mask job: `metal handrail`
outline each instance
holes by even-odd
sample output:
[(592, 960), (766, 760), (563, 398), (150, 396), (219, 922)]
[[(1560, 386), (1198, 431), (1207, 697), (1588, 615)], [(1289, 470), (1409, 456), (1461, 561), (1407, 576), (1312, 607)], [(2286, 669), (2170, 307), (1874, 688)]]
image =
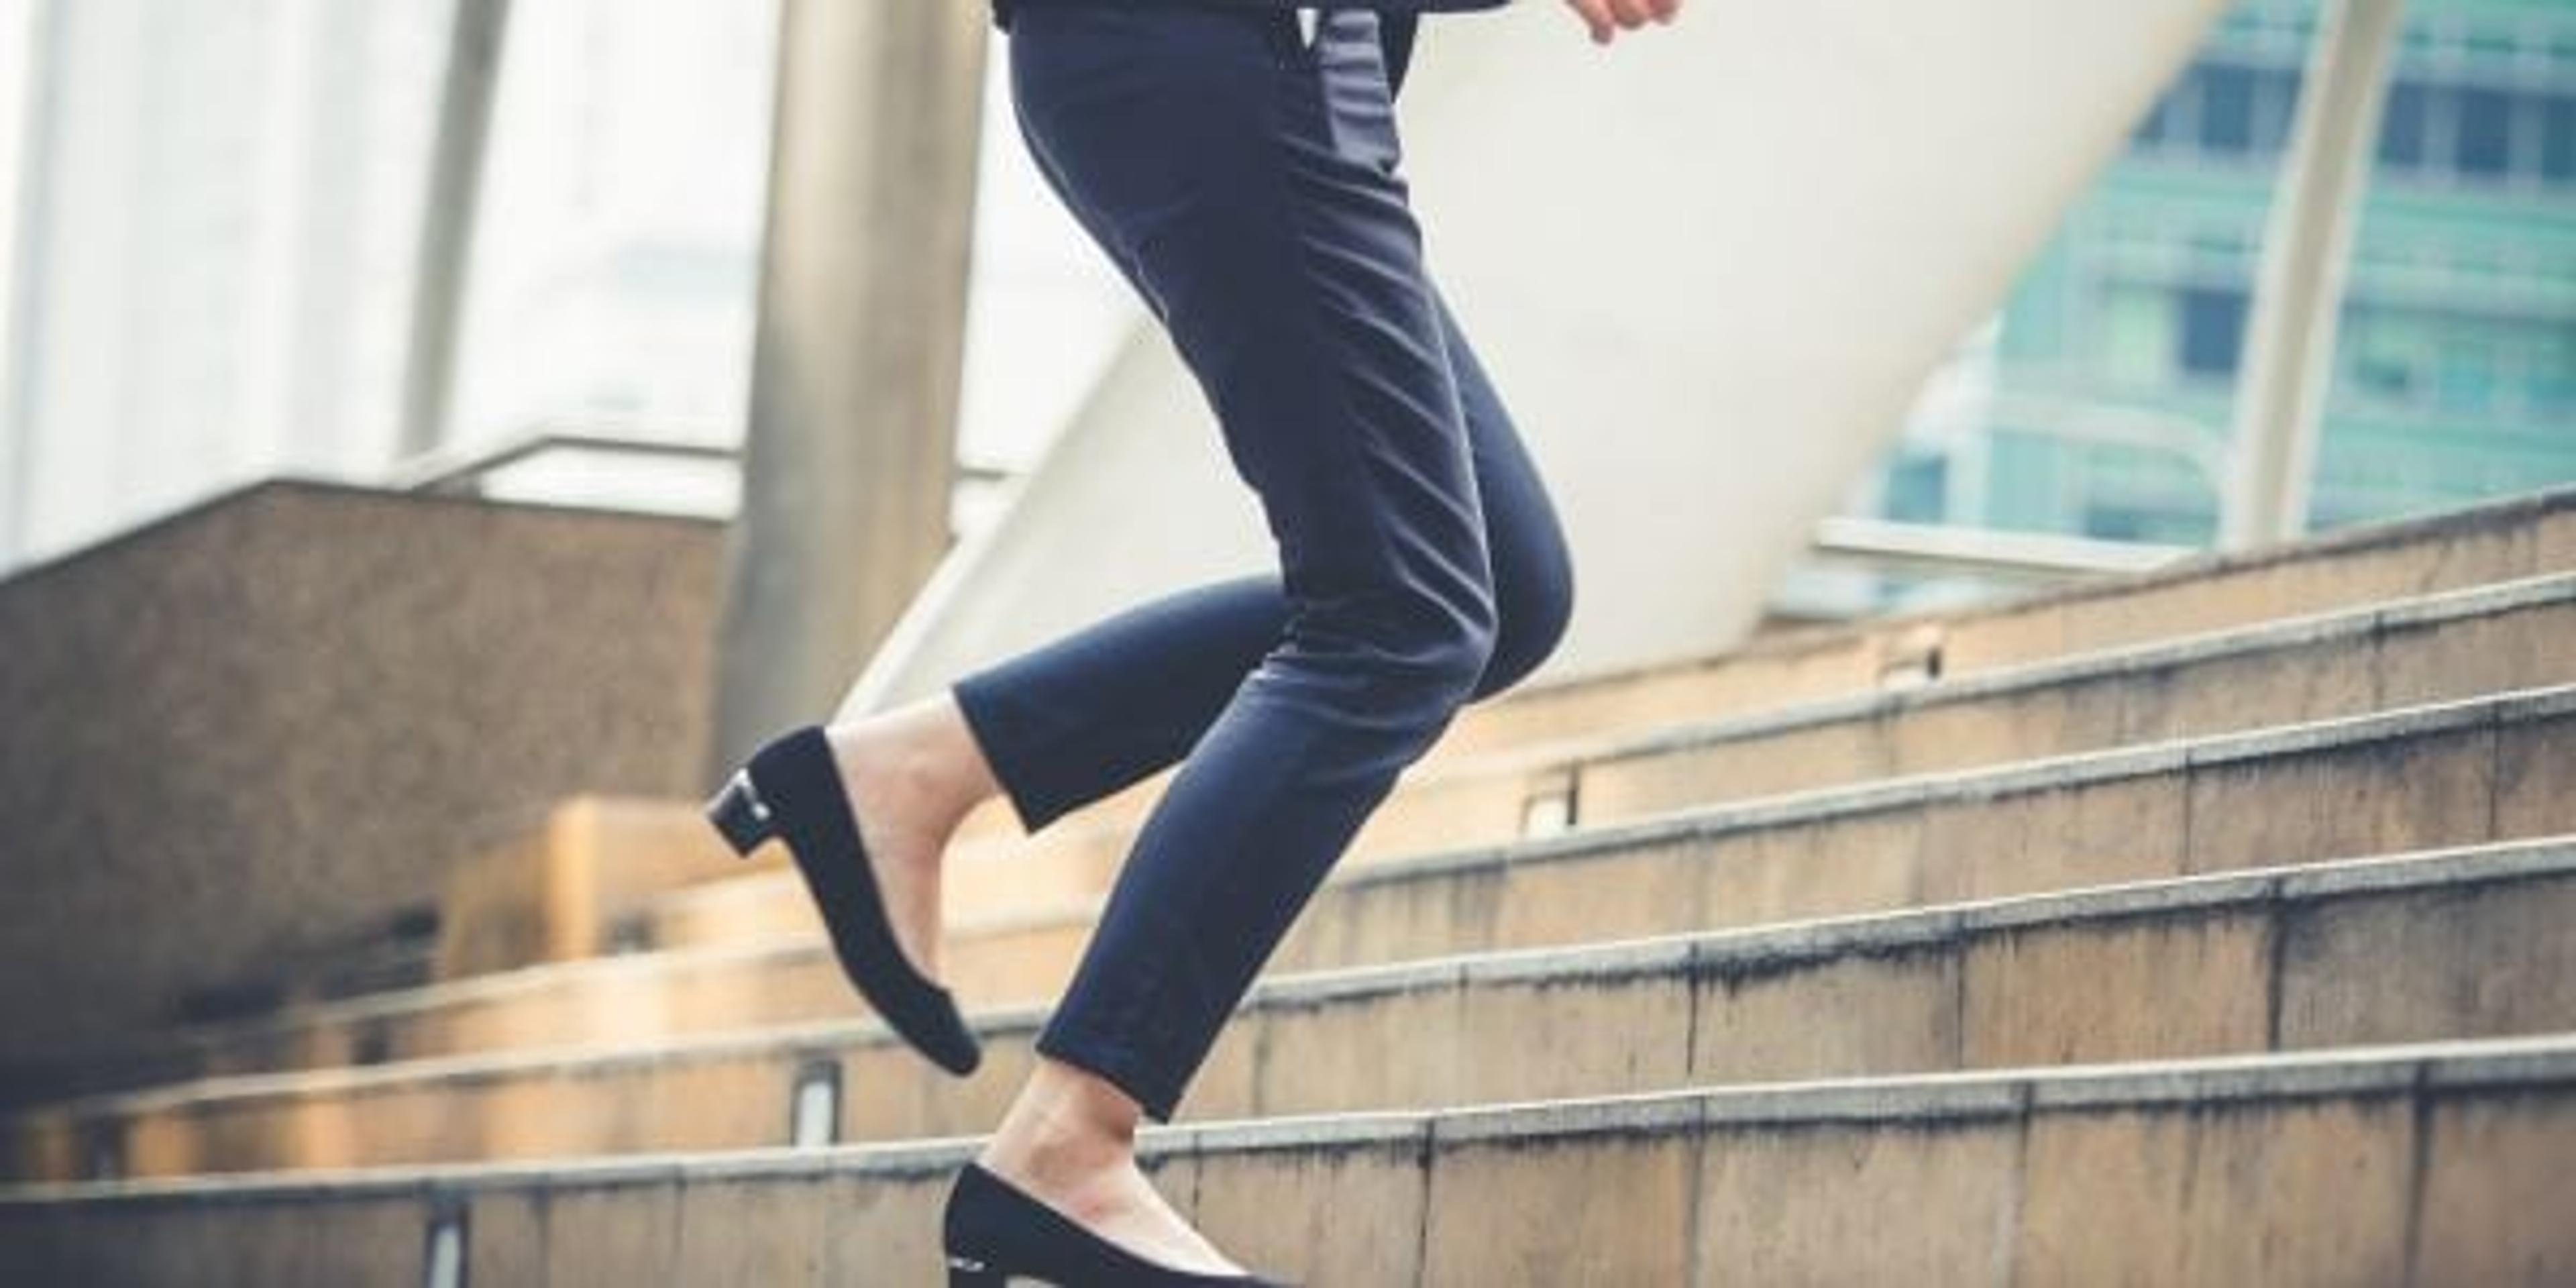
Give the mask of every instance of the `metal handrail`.
[[(1810, 548), (1811, 556), (1837, 562), (1855, 562), (1881, 569), (2045, 579), (2143, 571), (2195, 552), (2187, 547), (1833, 515), (1818, 523)], [(401, 491), (435, 495), (477, 495), (484, 479), (504, 469), (557, 452), (586, 452), (625, 456), (732, 463), (740, 456), (737, 444), (715, 440), (703, 425), (695, 437), (637, 433), (633, 425), (610, 422), (549, 422), (496, 443), (424, 453), (394, 467), (389, 485)], [(2200, 465), (2205, 460), (2178, 436), (2137, 425), (2110, 432), (2099, 425), (2070, 437), (2173, 450)], [(1015, 473), (996, 466), (960, 463), (961, 474), (980, 481), (1001, 481)]]
[(1910, 523), (1836, 515), (1818, 523), (1809, 554), (1822, 560), (1859, 562), (1874, 569), (1964, 573), (2020, 579), (2053, 580), (2102, 574), (2141, 573), (2199, 552), (2192, 547), (2001, 530)]
[(2204, 423), (2176, 413), (2014, 390), (1995, 395), (1983, 410), (1987, 425), (2003, 425), (2007, 432), (2024, 433), (2093, 445), (2120, 447), (2168, 454), (2188, 463), (2216, 497), (2223, 497), (2232, 457), (2228, 441)]
[(396, 466), (389, 484), (399, 490), (430, 494), (475, 494), (488, 475), (538, 457), (565, 450), (630, 456), (731, 462), (738, 453), (732, 445), (629, 437), (608, 433), (543, 429), (475, 450), (445, 449), (416, 456)]
[[(740, 458), (739, 444), (715, 438), (710, 426), (687, 426), (700, 432), (693, 438), (668, 434), (638, 434), (633, 426), (612, 422), (549, 422), (500, 441), (473, 448), (448, 448), (420, 454), (394, 465), (386, 485), (397, 490), (426, 494), (479, 495), (483, 480), (504, 469), (557, 452), (580, 452), (622, 456), (734, 463)], [(986, 464), (960, 462), (957, 467), (963, 477), (985, 483), (1010, 478), (1013, 471)]]

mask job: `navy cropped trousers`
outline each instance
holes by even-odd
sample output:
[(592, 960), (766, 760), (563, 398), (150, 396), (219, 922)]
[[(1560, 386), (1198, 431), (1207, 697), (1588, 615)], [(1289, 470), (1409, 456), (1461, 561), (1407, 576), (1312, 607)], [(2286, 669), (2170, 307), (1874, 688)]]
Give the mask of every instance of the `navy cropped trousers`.
[(1177, 590), (953, 681), (953, 696), (1027, 831), (1180, 762), (1140, 826), (1068, 991), (1037, 1038), (1037, 1051), (1105, 1078), (1167, 1122), (1230, 1012), (1368, 815), (1467, 703), (1509, 687), (1553, 651), (1571, 612), (1571, 567), (1555, 511), (1503, 405), (1425, 270), (1420, 231), (1408, 205), (1379, 13), (1326, 9), (1310, 43), (1292, 10), (1114, 0), (1021, 5), (1007, 45), (1016, 124), (1048, 183), (1159, 319), (1212, 409), (1234, 469), (1259, 497), (1279, 569)]

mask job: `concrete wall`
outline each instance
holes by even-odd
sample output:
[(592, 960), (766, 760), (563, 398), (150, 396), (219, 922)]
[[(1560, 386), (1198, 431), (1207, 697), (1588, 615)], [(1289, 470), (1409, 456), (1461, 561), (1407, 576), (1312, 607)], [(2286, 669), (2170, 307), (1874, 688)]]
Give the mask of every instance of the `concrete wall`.
[(0, 877), (13, 895), (0, 901), (0, 1092), (29, 1089), (31, 1065), (160, 1018), (180, 993), (227, 980), (433, 902), (452, 866), (534, 821), (570, 792), (692, 793), (704, 740), (721, 527), (703, 522), (425, 498), (313, 483), (275, 481), (236, 492), (0, 583)]

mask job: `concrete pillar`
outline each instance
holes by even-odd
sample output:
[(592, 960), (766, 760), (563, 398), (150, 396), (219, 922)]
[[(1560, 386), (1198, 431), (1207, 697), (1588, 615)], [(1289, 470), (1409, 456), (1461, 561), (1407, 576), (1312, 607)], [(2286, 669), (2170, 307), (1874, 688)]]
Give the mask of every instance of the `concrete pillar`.
[(509, 0), (456, 0), (417, 256), (398, 454), (406, 460), (437, 448), (444, 436), (462, 302), (469, 265), (490, 124), (509, 15)]
[(986, 6), (949, 0), (783, 0), (776, 120), (740, 513), (731, 531), (710, 764), (717, 775), (769, 734), (826, 716), (947, 549), (987, 28)]
[(2328, 0), (2322, 11), (2270, 214), (2253, 298), (2233, 420), (2233, 468), (2221, 522), (2221, 546), (2238, 548), (2290, 539), (2305, 531), (2323, 413), (2333, 371), (2339, 309), (2350, 249), (2378, 132), (2388, 64), (2400, 25), (2403, 0)]

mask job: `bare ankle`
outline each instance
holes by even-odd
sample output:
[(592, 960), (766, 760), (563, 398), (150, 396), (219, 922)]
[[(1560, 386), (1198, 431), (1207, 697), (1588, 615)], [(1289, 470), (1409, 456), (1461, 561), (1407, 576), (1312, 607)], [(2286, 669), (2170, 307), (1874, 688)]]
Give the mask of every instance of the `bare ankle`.
[(1241, 1274), (1241, 1268), (1224, 1257), (1167, 1204), (1138, 1166), (1134, 1141), (1142, 1112), (1137, 1103), (1111, 1083), (1084, 1070), (1043, 1056), (978, 1162), (1073, 1219), (1146, 1259), (1220, 1275)]
[(906, 717), (918, 722), (919, 742), (929, 763), (936, 766), (960, 815), (1000, 793), (1002, 787), (951, 690), (944, 690), (903, 709)]
[(1135, 1103), (1102, 1078), (1043, 1056), (986, 1148), (987, 1160), (1031, 1180), (1066, 1179), (1132, 1164), (1139, 1113)]
[(894, 792), (917, 807), (932, 826), (951, 827), (1000, 787), (951, 698), (941, 694), (888, 711), (835, 721), (828, 728), (852, 771), (873, 773)]

